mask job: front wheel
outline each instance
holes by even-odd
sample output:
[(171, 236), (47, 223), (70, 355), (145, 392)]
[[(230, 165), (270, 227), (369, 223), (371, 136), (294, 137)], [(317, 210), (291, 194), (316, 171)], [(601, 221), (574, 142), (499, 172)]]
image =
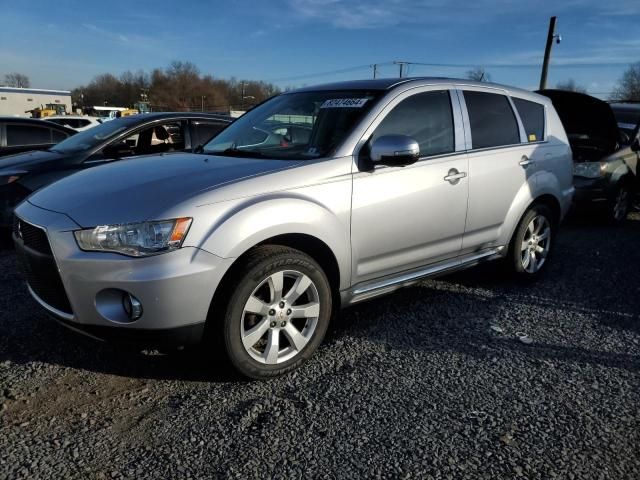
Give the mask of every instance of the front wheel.
[(222, 328), (226, 353), (233, 366), (244, 376), (259, 379), (281, 375), (298, 367), (313, 354), (323, 340), (329, 323), (332, 310), (332, 299), (330, 285), (321, 267), (309, 256), (297, 250), (279, 246), (264, 246), (256, 249), (238, 266), (229, 284), (231, 291), (225, 311)]
[(509, 248), (508, 259), (513, 271), (522, 279), (532, 279), (538, 276), (543, 270), (552, 251), (555, 232), (555, 223), (550, 209), (544, 205), (533, 205), (523, 216), (513, 237)]

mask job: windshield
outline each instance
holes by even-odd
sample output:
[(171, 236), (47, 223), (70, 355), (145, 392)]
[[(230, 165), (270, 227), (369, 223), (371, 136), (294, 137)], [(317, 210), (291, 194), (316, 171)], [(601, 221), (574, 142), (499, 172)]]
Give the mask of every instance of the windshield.
[(98, 146), (108, 139), (127, 129), (131, 123), (125, 119), (117, 119), (109, 122), (106, 122), (76, 134), (55, 145), (49, 150), (62, 153), (76, 153), (92, 149)]
[(329, 156), (345, 139), (359, 121), (371, 109), (381, 92), (350, 91), (339, 91), (304, 92), (281, 95), (270, 100), (242, 116), (204, 146), (204, 153), (233, 156), (287, 159), (312, 159)]

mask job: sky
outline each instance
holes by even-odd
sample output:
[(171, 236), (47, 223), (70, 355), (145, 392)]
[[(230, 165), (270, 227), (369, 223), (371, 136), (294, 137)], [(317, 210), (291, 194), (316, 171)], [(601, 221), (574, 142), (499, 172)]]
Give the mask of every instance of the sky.
[(551, 87), (570, 78), (600, 98), (609, 95), (628, 64), (640, 61), (640, 0), (486, 0), (464, 1), (428, 0), (172, 0), (112, 0), (105, 2), (65, 0), (0, 1), (0, 76), (15, 71), (29, 75), (33, 88), (70, 89), (89, 82), (96, 74), (166, 67), (172, 60), (191, 61), (203, 72), (216, 77), (271, 81), (284, 88), (341, 80), (371, 78), (371, 64), (380, 63), (379, 76), (397, 77), (398, 69), (393, 60), (433, 64), (409, 66), (408, 76), (439, 76), (464, 77), (471, 65), (484, 66), (495, 82), (531, 89), (537, 88), (550, 15), (558, 16), (556, 32), (562, 36), (561, 44), (554, 44), (548, 82)]

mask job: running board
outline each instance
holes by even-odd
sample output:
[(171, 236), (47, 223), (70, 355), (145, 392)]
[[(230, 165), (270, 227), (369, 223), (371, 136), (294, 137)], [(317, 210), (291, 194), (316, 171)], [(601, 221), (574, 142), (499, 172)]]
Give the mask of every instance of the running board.
[(501, 257), (505, 247), (502, 246), (463, 257), (445, 261), (437, 264), (406, 272), (401, 273), (395, 276), (389, 276), (360, 285), (351, 290), (344, 291), (341, 295), (342, 305), (346, 306), (354, 304), (365, 300), (392, 292), (398, 289), (415, 283), (423, 279), (437, 276), (473, 266), (481, 263)]

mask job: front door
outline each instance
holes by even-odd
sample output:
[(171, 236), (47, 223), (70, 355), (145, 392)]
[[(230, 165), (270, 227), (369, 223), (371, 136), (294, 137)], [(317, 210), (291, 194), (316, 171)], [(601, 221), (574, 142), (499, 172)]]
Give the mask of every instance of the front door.
[(352, 220), (352, 280), (354, 284), (418, 267), (457, 256), (460, 250), (464, 231), (468, 196), (467, 157), (464, 152), (457, 152), (455, 132), (460, 131), (459, 104), (456, 96), (452, 96), (448, 90), (421, 89), (419, 93), (406, 93), (392, 102), (383, 113), (384, 117), (373, 131), (367, 145), (382, 135), (400, 134), (410, 136), (419, 143), (421, 159), (415, 164), (403, 167), (377, 166), (372, 170), (356, 171), (353, 178)]

